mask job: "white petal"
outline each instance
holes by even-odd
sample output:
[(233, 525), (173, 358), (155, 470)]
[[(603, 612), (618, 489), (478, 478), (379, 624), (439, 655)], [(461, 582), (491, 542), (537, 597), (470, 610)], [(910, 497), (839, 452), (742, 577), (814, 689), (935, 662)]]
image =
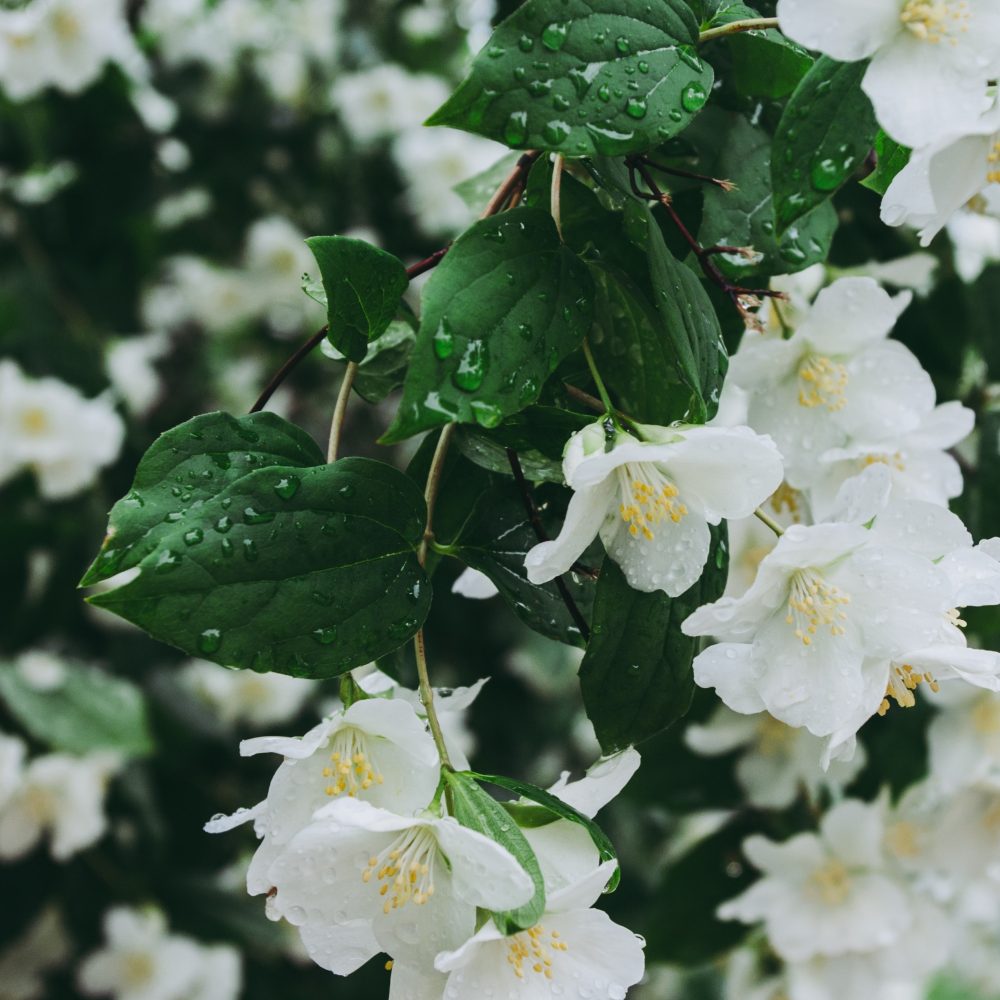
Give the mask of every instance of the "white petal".
[(736, 713), (724, 706), (719, 706), (705, 724), (690, 724), (684, 734), (685, 742), (695, 753), (706, 756), (713, 756), (727, 754), (752, 742), (758, 733), (759, 717)]
[(919, 671), (929, 672), (937, 679), (947, 679), (952, 675), (978, 687), (991, 691), (1000, 691), (1000, 653), (989, 650), (973, 649), (957, 646), (939, 646), (905, 653), (905, 662)]
[(482, 572), (470, 567), (464, 570), (454, 582), (451, 588), (452, 592), (470, 599), (489, 599), (498, 595), (499, 591), (494, 583)]
[(898, 4), (890, 0), (839, 0), (835, 10), (824, 0), (779, 0), (777, 11), (781, 29), (787, 36), (806, 48), (818, 50), (840, 61), (851, 62), (868, 57), (901, 30)]
[(339, 924), (318, 922), (311, 922), (297, 928), (303, 945), (311, 960), (325, 970), (344, 976), (355, 972), (382, 949), (373, 934), (371, 921), (363, 920)]
[(918, 500), (891, 500), (875, 520), (872, 531), (872, 544), (897, 547), (936, 560), (955, 550), (967, 550), (971, 548), (972, 537), (959, 517), (941, 506)]
[(220, 833), (227, 832), (249, 821), (257, 819), (263, 812), (266, 806), (266, 802), (262, 802), (253, 807), (237, 809), (233, 814), (215, 816), (203, 825), (206, 833)]
[[(487, 951), (489, 946), (503, 942), (505, 937), (497, 928), (493, 922), (488, 920), (480, 929), (459, 948), (453, 951), (440, 954), (435, 958), (434, 967), (438, 970), (445, 973), (450, 972), (467, 967), (479, 956)], [(493, 983), (501, 981), (498, 977)], [(501, 953), (505, 955), (505, 947)]]
[(601, 528), (601, 537), (609, 555), (618, 563), (631, 587), (644, 592), (663, 591), (669, 596), (676, 597), (688, 590), (699, 578), (707, 560), (711, 539), (709, 528), (704, 518), (689, 510), (678, 522), (665, 518), (651, 527), (653, 538), (648, 540), (642, 533), (632, 535), (626, 522), (616, 515)]
[(526, 555), (525, 565), (529, 582), (536, 584), (545, 583), (567, 572), (589, 545), (598, 532), (604, 519), (612, 509), (617, 491), (616, 483), (610, 479), (591, 488), (575, 492), (570, 500), (562, 528), (556, 539), (540, 543), (532, 548)]
[(882, 858), (883, 823), (879, 807), (855, 800), (847, 800), (840, 803), (823, 816), (820, 827), (823, 836), (836, 854), (849, 866), (876, 868), (880, 865)]
[(578, 882), (600, 865), (599, 853), (589, 833), (579, 824), (569, 820), (560, 819), (542, 826), (522, 828), (522, 833), (535, 853), (541, 868), (550, 905), (552, 893)]
[(709, 523), (716, 524), (723, 518), (740, 518), (748, 516), (780, 486), (783, 477), (782, 458), (770, 437), (757, 434), (748, 427), (705, 428), (687, 430), (664, 465), (670, 477), (677, 485), (683, 499), (691, 506), (697, 505)]
[(954, 447), (971, 433), (975, 425), (975, 412), (956, 401), (951, 401), (936, 406), (919, 428), (907, 435), (906, 444), (909, 449), (944, 449)]
[(885, 339), (895, 325), (899, 316), (912, 301), (912, 294), (906, 291), (892, 297), (871, 277), (844, 277), (821, 291), (812, 307), (797, 331), (798, 336), (808, 342), (820, 355), (837, 356), (852, 355), (863, 348)]
[(946, 575), (953, 589), (952, 601), (956, 607), (977, 606), (988, 606), (1000, 604), (1000, 564), (980, 546), (973, 548), (965, 548), (946, 554), (938, 566)]
[[(561, 985), (566, 995), (580, 983), (592, 986), (594, 997), (609, 1000), (624, 997), (628, 988), (641, 981), (644, 971), (643, 942), (632, 931), (613, 922), (604, 911), (594, 909), (578, 909), (568, 912), (545, 914), (545, 927), (548, 932), (556, 931), (567, 946), (567, 950), (552, 954), (553, 983)], [(548, 1000), (552, 994), (546, 981), (542, 979), (540, 995)]]
[(888, 467), (882, 463), (874, 463), (842, 484), (833, 501), (830, 511), (824, 519), (829, 521), (863, 525), (869, 522), (885, 509), (892, 487), (892, 476)]
[(243, 740), (240, 744), (240, 755), (246, 757), (263, 753), (277, 753), (287, 758), (306, 759), (327, 742), (330, 736), (340, 725), (340, 712), (322, 721), (311, 729), (303, 737), (276, 737), (264, 736)]
[(633, 748), (629, 747), (619, 753), (600, 759), (588, 769), (585, 778), (570, 783), (563, 778), (549, 789), (551, 793), (590, 819), (621, 792), (639, 768), (641, 761), (640, 754)]
[(589, 908), (595, 904), (618, 868), (618, 861), (608, 860), (593, 868), (573, 883), (565, 886), (552, 893), (546, 902), (546, 912), (550, 913)]
[(955, 72), (947, 63), (952, 57), (947, 44), (930, 44), (915, 37), (910, 32), (902, 31), (892, 43), (875, 54), (862, 82), (862, 87), (871, 100), (880, 125), (896, 141), (912, 148), (925, 146), (963, 127), (972, 127), (983, 110), (986, 100), (986, 77), (973, 72)]
[(758, 679), (754, 673), (751, 655), (753, 650), (750, 644), (720, 643), (700, 652), (693, 662), (695, 683), (704, 688), (712, 687), (731, 710), (744, 714), (756, 714), (765, 710), (765, 704), (757, 688)]
[(447, 976), (432, 969), (428, 971), (422, 967), (403, 963), (395, 959), (391, 974), (388, 1000), (443, 1000)]
[(764, 873), (792, 877), (806, 875), (822, 865), (826, 857), (823, 847), (817, 837), (810, 833), (802, 833), (794, 836), (787, 840), (779, 843), (757, 834), (751, 835), (744, 840), (742, 847), (743, 853), (753, 866)]
[(498, 911), (512, 909), (526, 903), (533, 895), (534, 885), (529, 875), (506, 849), (483, 835), (461, 826), (453, 820), (446, 819), (434, 822), (435, 833), (442, 850), (450, 862), (455, 894), (472, 905)]
[(794, 374), (800, 361), (804, 346), (798, 339), (765, 338), (749, 333), (741, 341), (739, 349), (730, 359), (725, 385), (734, 384), (738, 387), (749, 392), (765, 391)]

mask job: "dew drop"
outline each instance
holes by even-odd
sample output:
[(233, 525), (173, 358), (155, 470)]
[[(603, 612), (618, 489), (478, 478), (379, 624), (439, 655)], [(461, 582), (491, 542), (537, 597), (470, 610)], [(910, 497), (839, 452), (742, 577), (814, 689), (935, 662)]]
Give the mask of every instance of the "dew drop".
[(191, 546), (196, 545), (202, 542), (205, 534), (201, 528), (194, 528), (183, 534), (183, 539), (186, 545)]
[(504, 129), (504, 139), (508, 146), (519, 147), (524, 145), (527, 139), (528, 132), (527, 127), (527, 111), (515, 111), (510, 114)]
[(487, 367), (487, 355), (485, 342), (481, 340), (470, 340), (465, 348), (458, 367), (452, 375), (452, 380), (456, 387), (464, 391), (472, 392), (481, 387)]
[(197, 647), (200, 652), (206, 655), (212, 654), (218, 650), (222, 643), (222, 634), (220, 630), (215, 628), (209, 628), (202, 631), (199, 635), (197, 641)]
[(681, 105), (686, 111), (693, 112), (702, 108), (706, 102), (707, 98), (707, 93), (703, 85), (697, 82), (692, 82), (685, 87), (681, 95)]
[(640, 119), (646, 116), (647, 110), (647, 104), (645, 98), (637, 97), (630, 97), (627, 102), (626, 107), (626, 113), (631, 117), (635, 119)]
[(277, 496), (284, 500), (289, 500), (296, 494), (300, 486), (300, 479), (292, 474), (281, 478), (274, 484), (273, 489)]
[(563, 47), (566, 41), (569, 27), (569, 22), (552, 22), (543, 29), (541, 37), (543, 46), (553, 52), (558, 51)]
[(274, 511), (259, 511), (252, 506), (247, 506), (243, 512), (245, 524), (252, 525), (267, 523), (273, 521), (276, 515)]
[(454, 336), (450, 326), (445, 319), (442, 319), (433, 335), (432, 342), (435, 355), (442, 360), (447, 359), (453, 353), (454, 347)]

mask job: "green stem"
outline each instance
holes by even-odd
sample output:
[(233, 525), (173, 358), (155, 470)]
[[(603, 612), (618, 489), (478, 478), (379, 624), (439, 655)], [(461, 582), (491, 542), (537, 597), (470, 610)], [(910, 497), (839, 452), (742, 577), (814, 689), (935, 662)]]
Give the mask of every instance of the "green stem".
[(560, 241), (564, 243), (561, 221), (561, 185), (564, 162), (564, 157), (557, 155), (554, 160), (550, 195), (550, 210)]
[(598, 392), (607, 414), (613, 416), (616, 411), (610, 400), (607, 390), (598, 369), (588, 341), (585, 337), (582, 343), (582, 350)]
[(337, 459), (344, 420), (353, 382), (358, 369), (358, 364), (354, 362), (349, 362), (345, 370), (333, 413), (329, 437), (327, 453), (327, 463), (333, 463)]
[(753, 19), (738, 20), (703, 31), (699, 36), (699, 44), (733, 34), (756, 30), (765, 30), (779, 27), (779, 18), (751, 18)]
[(779, 537), (784, 534), (784, 529), (773, 519), (758, 507), (754, 512), (755, 516), (766, 525)]
[[(442, 767), (448, 768), (452, 767), (435, 707), (433, 689), (430, 681), (422, 628), (414, 637), (414, 646), (419, 682), (419, 694), (426, 713), (428, 724), (438, 752)], [(418, 560), (421, 566), (425, 565), (429, 547), (433, 538), (433, 511), (450, 442), (456, 426), (450, 423), (441, 432), (428, 473), (424, 494), (427, 507), (427, 516), (424, 537), (418, 551)]]

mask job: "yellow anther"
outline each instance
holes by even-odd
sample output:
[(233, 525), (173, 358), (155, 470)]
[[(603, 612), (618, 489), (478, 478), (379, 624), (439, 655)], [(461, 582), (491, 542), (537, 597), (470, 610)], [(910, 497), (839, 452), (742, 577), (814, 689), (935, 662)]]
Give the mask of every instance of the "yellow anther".
[(920, 40), (935, 44), (945, 41), (953, 45), (957, 44), (957, 35), (969, 31), (971, 13), (967, 0), (906, 0), (900, 15), (901, 20), (907, 30)]
[(842, 903), (850, 896), (851, 884), (850, 874), (841, 861), (831, 859), (827, 864), (813, 873), (810, 882), (810, 889), (828, 905), (837, 905)]
[(627, 464), (618, 470), (620, 494), (623, 500), (619, 506), (620, 517), (627, 524), (630, 535), (635, 538), (640, 536), (651, 542), (656, 536), (651, 527), (666, 519), (678, 524), (688, 512), (687, 507), (677, 499), (679, 494), (677, 487), (652, 463), (639, 463), (635, 465)]
[(379, 884), (379, 895), (384, 898), (383, 911), (386, 915), (411, 901), (416, 905), (424, 905), (434, 893), (433, 871), (437, 850), (437, 840), (425, 827), (413, 827), (402, 832), (391, 845), (377, 856), (370, 857), (368, 865), (361, 873), (362, 882), (368, 883), (374, 874)]
[(935, 693), (940, 689), (939, 684), (930, 672), (917, 672), (910, 664), (892, 664), (885, 696), (878, 709), (878, 714), (883, 717), (891, 706), (891, 700), (903, 708), (913, 708), (916, 704), (915, 692), (922, 684), (926, 684)]
[(801, 406), (808, 408), (824, 406), (831, 412), (837, 412), (846, 405), (845, 391), (848, 383), (848, 374), (845, 366), (824, 356), (814, 355), (805, 359), (800, 366), (798, 372), (799, 385), (798, 401)]
[(850, 603), (850, 596), (827, 582), (818, 571), (810, 569), (798, 570), (791, 578), (785, 623), (794, 626), (794, 635), (806, 646), (810, 646), (819, 628), (827, 628), (832, 636), (844, 635), (845, 630), (843, 624), (848, 618), (843, 608)]
[(367, 790), (374, 784), (382, 784), (383, 778), (371, 756), (370, 741), (365, 735), (353, 727), (348, 726), (335, 733), (329, 759), (332, 765), (323, 768), (322, 774), (325, 779), (336, 775), (337, 781), (326, 786), (326, 795), (337, 796), (345, 793), (352, 798), (357, 797), (358, 793)]

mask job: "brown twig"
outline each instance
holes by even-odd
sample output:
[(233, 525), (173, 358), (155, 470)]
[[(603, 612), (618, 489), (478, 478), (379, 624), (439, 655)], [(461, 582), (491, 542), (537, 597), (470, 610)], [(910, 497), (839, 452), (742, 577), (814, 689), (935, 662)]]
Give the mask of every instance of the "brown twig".
[(728, 193), (736, 189), (735, 183), (729, 180), (717, 178), (691, 171), (673, 167), (668, 167), (652, 160), (647, 156), (643, 156), (643, 162), (659, 172), (678, 177), (694, 180), (719, 187)]
[[(518, 487), (531, 525), (539, 542), (544, 542), (550, 540), (541, 521), (540, 513), (534, 501), (530, 487), (524, 475), (517, 452), (511, 448), (507, 448), (506, 452), (513, 476)], [(569, 591), (563, 576), (557, 576), (553, 581), (568, 612), (586, 643), (590, 637), (590, 627)], [(596, 579), (596, 571), (586, 569), (587, 574)], [(579, 571), (585, 571), (582, 566)]]
[(319, 345), (327, 334), (328, 326), (324, 325), (321, 329), (312, 335), (307, 342), (300, 346), (292, 356), (287, 359), (269, 381), (249, 411), (252, 414), (260, 411), (268, 402), (274, 393), (293, 370), (297, 367), (299, 363)]

